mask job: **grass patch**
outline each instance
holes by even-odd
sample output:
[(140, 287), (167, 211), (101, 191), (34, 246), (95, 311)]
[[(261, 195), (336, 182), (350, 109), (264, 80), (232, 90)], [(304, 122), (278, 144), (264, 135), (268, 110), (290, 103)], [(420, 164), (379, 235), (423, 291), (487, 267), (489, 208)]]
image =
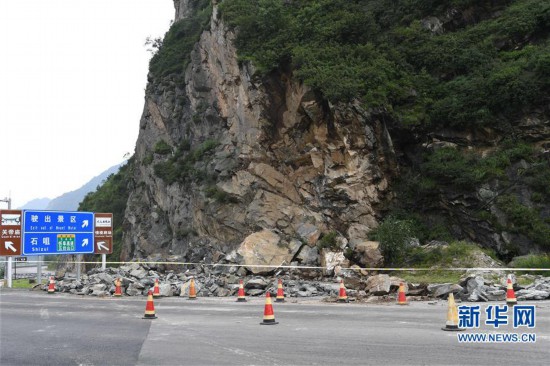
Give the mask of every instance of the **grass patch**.
[[(513, 268), (533, 268), (550, 269), (550, 255), (546, 254), (537, 255), (533, 254), (520, 258), (518, 258), (511, 263)], [(550, 275), (550, 271), (518, 271), (517, 274), (539, 274), (548, 276)]]
[(412, 283), (458, 283), (463, 275), (463, 272), (459, 271), (433, 270), (435, 271), (419, 271), (415, 272), (407, 271), (396, 271), (392, 272), (392, 275), (401, 278), (406, 281)]
[(406, 264), (410, 266), (422, 268), (439, 267), (439, 268), (452, 267), (461, 267), (468, 268), (474, 266), (473, 259), (475, 253), (483, 250), (475, 244), (463, 241), (455, 241), (446, 246), (431, 248), (417, 247), (410, 250), (408, 259)]
[[(12, 281), (12, 288), (27, 289), (34, 287), (37, 283), (38, 282), (30, 283), (29, 279), (15, 279), (13, 280)], [(47, 280), (48, 279), (43, 278), (42, 280), (42, 284), (45, 284)]]

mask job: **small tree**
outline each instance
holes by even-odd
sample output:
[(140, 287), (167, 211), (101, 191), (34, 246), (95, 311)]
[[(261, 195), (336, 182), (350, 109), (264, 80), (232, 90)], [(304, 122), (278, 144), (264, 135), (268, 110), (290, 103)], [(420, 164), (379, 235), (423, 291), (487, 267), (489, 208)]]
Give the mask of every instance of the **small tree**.
[(412, 222), (407, 220), (400, 220), (389, 216), (377, 229), (375, 234), (376, 238), (380, 243), (380, 247), (386, 266), (398, 265), (402, 263), (409, 249), (409, 240), (413, 237)]

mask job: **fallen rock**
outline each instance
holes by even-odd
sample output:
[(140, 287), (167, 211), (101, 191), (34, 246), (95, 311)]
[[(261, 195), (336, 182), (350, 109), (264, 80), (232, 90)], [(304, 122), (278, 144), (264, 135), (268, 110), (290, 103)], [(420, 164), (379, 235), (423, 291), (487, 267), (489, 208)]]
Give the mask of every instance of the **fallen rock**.
[(321, 266), (325, 268), (323, 268), (323, 274), (327, 276), (331, 276), (335, 274), (335, 267), (345, 268), (349, 268), (349, 260), (345, 258), (344, 253), (340, 251), (336, 252), (330, 250), (324, 247), (321, 251)]
[(383, 257), (379, 246), (379, 242), (373, 241), (365, 241), (359, 243), (355, 245), (356, 258), (359, 263), (364, 267), (371, 268), (380, 267), (383, 263)]
[(444, 283), (446, 284), (434, 284), (428, 285), (427, 289), (429, 293), (433, 295), (434, 297), (443, 298), (447, 298), (448, 294), (452, 292), (454, 294), (459, 293), (457, 292), (463, 291), (463, 289), (460, 285), (456, 284)]
[(550, 297), (550, 292), (532, 289), (523, 289), (525, 290), (520, 290), (516, 292), (516, 298), (519, 300), (542, 300), (546, 299)]
[(391, 281), (389, 275), (385, 274), (380, 274), (372, 276), (367, 279), (365, 291), (367, 291), (369, 294), (377, 296), (386, 295), (390, 293)]
[[(286, 263), (290, 263), (295, 253), (289, 250), (288, 245), (281, 245), (281, 237), (270, 230), (262, 230), (262, 231), (254, 233), (246, 237), (239, 247), (237, 253), (242, 256), (245, 267), (251, 272), (255, 274), (266, 274), (271, 272), (278, 267)], [(262, 265), (268, 267), (260, 267), (253, 265)]]

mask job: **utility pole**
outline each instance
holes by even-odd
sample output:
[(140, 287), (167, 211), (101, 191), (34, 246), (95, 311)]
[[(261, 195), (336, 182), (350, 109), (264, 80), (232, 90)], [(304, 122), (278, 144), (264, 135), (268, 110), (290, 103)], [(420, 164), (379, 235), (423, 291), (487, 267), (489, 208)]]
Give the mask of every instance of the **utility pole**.
[[(10, 288), (12, 287), (12, 257), (8, 255), (7, 260), (7, 267), (5, 271), (5, 277), (7, 281), (7, 287)], [(6, 202), (8, 206), (8, 210), (11, 210), (11, 197), (7, 197), (3, 199), (0, 199), (0, 202)]]

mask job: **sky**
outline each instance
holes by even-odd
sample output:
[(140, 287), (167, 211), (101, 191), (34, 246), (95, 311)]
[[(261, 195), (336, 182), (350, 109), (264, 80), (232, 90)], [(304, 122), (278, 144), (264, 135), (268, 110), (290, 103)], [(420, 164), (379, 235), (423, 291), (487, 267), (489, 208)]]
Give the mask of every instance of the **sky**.
[[(12, 208), (18, 208), (34, 198), (52, 198), (79, 188), (91, 179), (110, 167), (123, 162), (127, 153), (133, 154), (139, 129), (139, 122), (143, 107), (148, 65), (151, 54), (145, 44), (146, 38), (163, 36), (168, 29), (175, 12), (172, 0), (0, 0), (0, 138), (0, 199), (12, 197)], [(6, 209), (8, 204), (0, 202), (0, 209)]]

